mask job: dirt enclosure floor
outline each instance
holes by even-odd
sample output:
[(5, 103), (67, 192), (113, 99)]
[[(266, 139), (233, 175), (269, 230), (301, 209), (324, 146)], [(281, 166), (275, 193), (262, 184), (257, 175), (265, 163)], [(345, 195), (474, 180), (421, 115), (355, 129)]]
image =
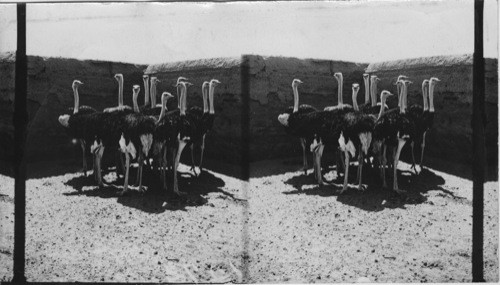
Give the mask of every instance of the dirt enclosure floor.
[[(135, 190), (121, 198), (115, 192), (121, 188), (122, 179), (111, 173), (104, 178), (113, 185), (101, 190), (97, 189), (91, 177), (85, 178), (78, 171), (78, 162), (30, 165), (27, 184), (26, 247), (26, 276), (29, 281), (144, 282), (234, 282), (265, 282), (322, 283), (355, 282), (366, 276), (371, 282), (471, 282), (472, 206), (472, 181), (431, 169), (424, 170), (420, 176), (411, 176), (405, 163), (400, 164), (399, 180), (401, 188), (408, 190), (408, 194), (400, 196), (376, 186), (375, 181), (363, 194), (352, 188), (340, 196), (334, 192), (341, 187), (341, 180), (329, 186), (317, 186), (312, 175), (305, 176), (300, 170), (300, 158), (260, 162), (251, 165), (249, 183), (236, 178), (234, 166), (211, 167), (198, 178), (191, 177), (189, 169), (181, 164), (180, 188), (189, 194), (181, 198), (159, 192), (156, 178), (145, 172), (148, 190), (143, 196)], [(14, 183), (12, 178), (0, 175), (0, 282), (12, 279), (13, 239), (13, 211)], [(490, 282), (498, 282), (498, 182), (487, 182), (485, 186), (484, 255), (485, 279)], [(325, 176), (330, 179), (334, 178), (333, 171)]]

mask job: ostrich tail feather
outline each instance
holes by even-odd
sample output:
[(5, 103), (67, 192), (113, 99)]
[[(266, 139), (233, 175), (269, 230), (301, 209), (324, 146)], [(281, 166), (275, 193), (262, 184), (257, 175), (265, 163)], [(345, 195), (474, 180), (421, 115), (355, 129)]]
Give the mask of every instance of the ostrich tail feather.
[(143, 148), (142, 150), (145, 156), (148, 156), (148, 154), (150, 150), (153, 143), (153, 135), (151, 134), (144, 134), (146, 135), (141, 135), (140, 138)]
[(67, 128), (69, 125), (69, 123), (70, 115), (67, 114), (59, 116), (58, 120), (61, 125)]
[(371, 132), (363, 132), (365, 133), (360, 133), (359, 136), (361, 143), (361, 149), (364, 153), (366, 155), (370, 146), (372, 140), (372, 136)]
[(285, 114), (280, 114), (278, 117), (278, 121), (284, 126), (288, 126), (288, 121), (290, 114), (284, 113)]

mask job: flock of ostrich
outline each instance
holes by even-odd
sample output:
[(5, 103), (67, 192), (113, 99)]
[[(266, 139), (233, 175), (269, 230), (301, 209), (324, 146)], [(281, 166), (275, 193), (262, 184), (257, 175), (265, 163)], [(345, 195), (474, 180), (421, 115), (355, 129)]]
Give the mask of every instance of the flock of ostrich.
[[(174, 85), (177, 89), (177, 99), (178, 105), (171, 110), (167, 110), (167, 100), (175, 98), (170, 92), (163, 92), (161, 96), (161, 104), (156, 104), (157, 77), (143, 76), (145, 92), (144, 105), (138, 106), (139, 85), (133, 85), (132, 95), (133, 107), (123, 105), (123, 74), (115, 74), (118, 85), (118, 106), (105, 109), (101, 112), (89, 106), (80, 106), (78, 89), (83, 83), (77, 79), (73, 81), (74, 107), (67, 113), (59, 116), (59, 122), (67, 130), (69, 135), (81, 143), (83, 158), (83, 173), (87, 173), (86, 153), (90, 148), (93, 158), (93, 169), (95, 179), (99, 187), (105, 186), (102, 176), (102, 159), (105, 149), (110, 149), (116, 153), (117, 163), (116, 171), (124, 175), (124, 186), (119, 195), (129, 192), (129, 175), (131, 160), (137, 160), (138, 165), (136, 182), (140, 192), (144, 192), (142, 185), (143, 169), (145, 165), (158, 173), (164, 189), (167, 189), (167, 174), (169, 170), (173, 180), (173, 191), (179, 195), (186, 193), (179, 190), (177, 175), (177, 170), (182, 153), (187, 145), (191, 148), (191, 169), (197, 176), (194, 158), (194, 148), (199, 146), (201, 153), (198, 168), (201, 174), (206, 134), (212, 129), (214, 121), (214, 92), (216, 86), (221, 83), (216, 78), (202, 83), (203, 108), (196, 106), (187, 109), (186, 99), (188, 87), (194, 85), (184, 77), (179, 77)], [(299, 105), (299, 97), (298, 86), (303, 82), (299, 79), (293, 79), (292, 85), (294, 105), (278, 116), (278, 121), (284, 126), (287, 133), (300, 139), (303, 151), (303, 171), (307, 174), (308, 165), (306, 153), (307, 145), (313, 154), (313, 169), (315, 178), (320, 185), (326, 185), (321, 170), (321, 159), (325, 146), (333, 147), (337, 152), (337, 177), (343, 169), (344, 180), (343, 187), (337, 192), (342, 193), (348, 189), (350, 157), (358, 158), (357, 189), (363, 191), (365, 187), (362, 182), (364, 163), (380, 170), (382, 187), (387, 188), (386, 175), (386, 168), (392, 166), (393, 174), (393, 190), (398, 193), (406, 192), (398, 188), (397, 175), (397, 168), (401, 151), (405, 145), (410, 145), (413, 162), (412, 167), (417, 175), (414, 152), (414, 143), (421, 144), (420, 169), (422, 169), (426, 133), (432, 126), (434, 114), (433, 94), (435, 86), (440, 80), (435, 77), (423, 80), (422, 85), (423, 106), (417, 104), (407, 107), (408, 86), (412, 83), (407, 76), (401, 75), (396, 80), (398, 100), (398, 106), (390, 109), (386, 103), (387, 98), (394, 95), (385, 89), (380, 94), (380, 102), (377, 102), (377, 83), (381, 80), (375, 75), (364, 74), (365, 96), (365, 103), (358, 106), (357, 97), (360, 87), (358, 83), (352, 84), (352, 105), (342, 103), (343, 75), (339, 71), (333, 75), (338, 83), (338, 104), (319, 110), (307, 104)], [(391, 158), (388, 166), (387, 155)]]
[[(206, 133), (212, 129), (214, 118), (214, 109), (213, 100), (215, 87), (220, 83), (216, 78), (202, 83), (203, 109), (195, 106), (188, 109), (186, 104), (187, 88), (192, 85), (186, 77), (179, 77), (176, 82), (178, 101), (177, 109), (167, 110), (167, 101), (174, 97), (170, 92), (163, 92), (161, 98), (161, 104), (156, 105), (156, 85), (159, 80), (155, 77), (143, 76), (145, 91), (144, 106), (139, 106), (137, 101), (140, 90), (140, 85), (133, 85), (133, 108), (123, 104), (123, 74), (116, 74), (115, 78), (118, 82), (118, 106), (104, 109), (101, 113), (90, 106), (80, 106), (78, 89), (83, 83), (78, 80), (73, 80), (74, 107), (69, 109), (69, 113), (61, 115), (58, 119), (61, 125), (67, 129), (69, 135), (80, 142), (83, 155), (83, 171), (85, 176), (87, 171), (86, 156), (89, 146), (93, 157), (93, 167), (95, 179), (99, 187), (105, 186), (102, 176), (102, 169), (101, 162), (105, 149), (110, 149), (117, 154), (117, 171), (124, 173), (124, 187), (118, 194), (122, 195), (129, 191), (129, 174), (131, 159), (136, 159), (138, 163), (137, 179), (140, 192), (144, 192), (142, 185), (142, 175), (144, 164), (159, 171), (163, 187), (167, 188), (166, 172), (170, 169), (173, 173), (173, 191), (179, 195), (186, 193), (179, 191), (177, 176), (177, 169), (182, 152), (186, 146), (190, 145), (193, 156), (195, 146), (199, 146), (201, 150), (201, 158), (198, 166), (201, 173)], [(192, 155), (192, 170), (197, 175), (194, 164), (194, 159)]]
[(365, 89), (365, 103), (358, 107), (357, 96), (359, 89), (359, 83), (352, 84), (352, 106), (343, 103), (342, 94), (343, 78), (342, 73), (338, 72), (333, 75), (338, 83), (338, 102), (336, 106), (330, 106), (321, 111), (307, 104), (299, 105), (299, 97), (298, 86), (304, 82), (295, 78), (292, 83), (294, 98), (294, 106), (287, 109), (277, 117), (288, 134), (299, 138), (303, 149), (303, 169), (306, 175), (308, 167), (306, 153), (306, 146), (310, 144), (310, 149), (313, 154), (314, 170), (315, 177), (320, 185), (325, 185), (321, 170), (321, 159), (325, 145), (332, 146), (338, 152), (337, 163), (337, 176), (343, 167), (344, 179), (343, 187), (336, 192), (342, 193), (347, 190), (350, 160), (350, 156), (358, 158), (357, 186), (358, 190), (363, 191), (362, 176), (363, 165), (367, 163), (374, 168), (379, 167), (382, 183), (382, 187), (387, 188), (386, 176), (387, 156), (391, 153), (393, 174), (393, 190), (397, 193), (405, 193), (405, 190), (399, 189), (397, 179), (397, 168), (402, 148), (407, 144), (411, 145), (412, 167), (417, 175), (417, 168), (415, 164), (414, 143), (421, 143), (420, 169), (422, 169), (426, 132), (433, 126), (434, 110), (433, 94), (435, 86), (440, 80), (435, 77), (423, 80), (422, 87), (423, 106), (417, 104), (407, 107), (407, 94), (408, 86), (412, 83), (407, 76), (401, 75), (396, 80), (398, 100), (398, 106), (390, 109), (386, 104), (386, 98), (394, 95), (385, 89), (380, 94), (380, 102), (377, 102), (377, 82), (381, 80), (375, 75), (363, 74)]

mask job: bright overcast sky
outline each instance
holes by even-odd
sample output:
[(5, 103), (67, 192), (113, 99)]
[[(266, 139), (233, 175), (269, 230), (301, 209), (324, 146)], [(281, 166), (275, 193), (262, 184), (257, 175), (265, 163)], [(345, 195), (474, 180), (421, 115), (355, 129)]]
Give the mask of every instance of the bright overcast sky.
[[(370, 62), (426, 56), (472, 53), (474, 33), (473, 0), (445, 0), (441, 1), (381, 2), (374, 1), (348, 2), (322, 2), (214, 3), (127, 3), (27, 4), (27, 53), (33, 55), (69, 57), (69, 58), (109, 60), (144, 64), (213, 57), (236, 56), (247, 53), (254, 54), (344, 60), (360, 62)], [(15, 50), (16, 28), (16, 5), (0, 5), (0, 52)], [(498, 57), (498, 12), (497, 1), (487, 0), (485, 6), (485, 57)]]

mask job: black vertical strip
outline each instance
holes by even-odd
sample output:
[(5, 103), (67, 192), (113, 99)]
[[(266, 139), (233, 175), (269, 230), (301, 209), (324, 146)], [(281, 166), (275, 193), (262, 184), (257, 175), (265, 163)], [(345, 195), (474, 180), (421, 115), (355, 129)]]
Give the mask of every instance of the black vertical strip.
[(472, 119), (473, 141), (473, 199), (472, 254), (472, 275), (473, 282), (484, 282), (483, 261), (483, 242), (484, 190), (485, 141), (484, 133), (485, 123), (485, 63), (483, 55), (483, 14), (484, 4), (483, 0), (475, 0), (475, 12), (474, 16), (475, 28), (474, 53), (473, 60), (473, 112)]
[[(250, 169), (249, 163), (250, 141), (251, 138), (250, 133), (250, 106), (249, 102), (250, 96), (249, 59), (246, 55), (242, 56), (241, 71), (241, 96), (242, 100), (241, 119), (241, 177), (243, 181), (243, 189), (244, 199), (248, 200), (249, 175)], [(243, 268), (242, 272), (243, 278), (242, 282), (246, 283), (250, 282), (249, 277), (249, 263), (248, 265), (249, 258), (249, 254), (248, 250), (249, 246), (249, 238), (248, 224), (249, 216), (247, 203), (245, 203), (243, 210), (243, 228), (242, 230), (243, 246), (242, 266)]]
[(14, 270), (13, 283), (17, 284), (26, 282), (25, 273), (25, 215), (26, 209), (25, 205), (26, 189), (26, 168), (24, 158), (24, 151), (26, 139), (27, 119), (28, 119), (27, 108), (27, 67), (26, 44), (26, 3), (17, 4), (17, 43), (15, 73), (15, 89), (14, 112), (13, 122), (15, 128), (14, 135), (15, 141), (14, 166), (15, 188), (15, 202), (14, 255)]

